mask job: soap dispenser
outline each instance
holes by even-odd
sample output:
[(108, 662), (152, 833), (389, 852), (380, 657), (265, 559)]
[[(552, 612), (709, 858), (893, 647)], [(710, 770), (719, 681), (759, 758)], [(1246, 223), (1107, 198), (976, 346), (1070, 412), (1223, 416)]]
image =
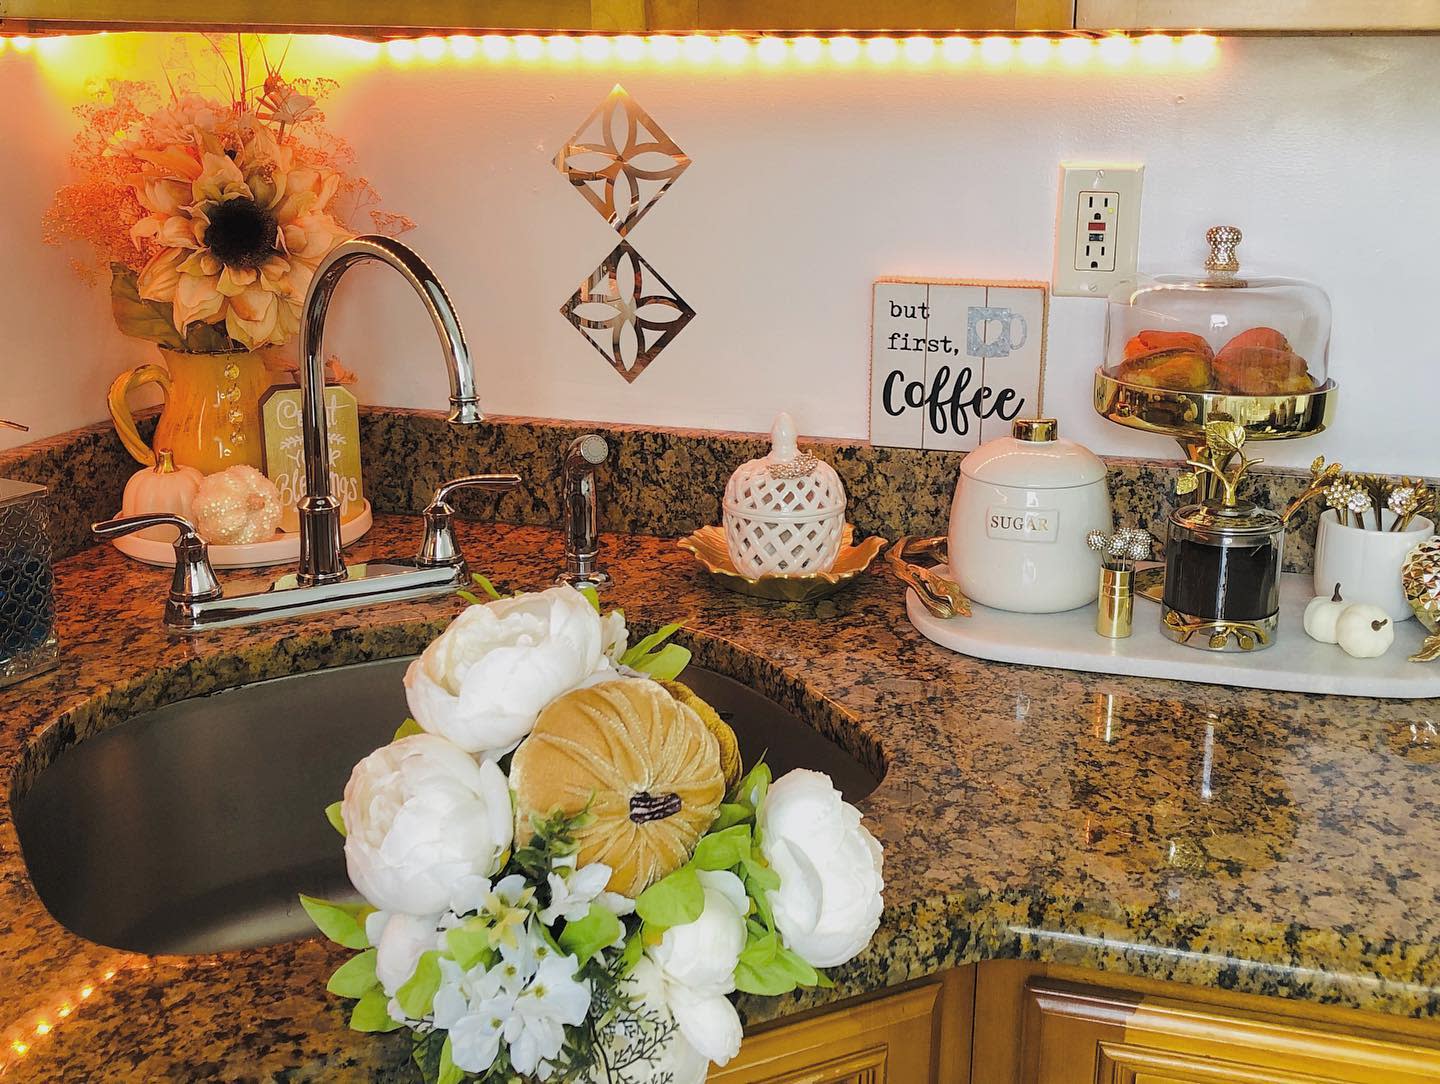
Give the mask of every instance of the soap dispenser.
[[(53, 578), (45, 499), (48, 490), (44, 486), (0, 478), (0, 686), (5, 686), (52, 667), (59, 660), (53, 601)], [(0, 419), (0, 427), (24, 431), (26, 427)]]
[(1087, 533), (1112, 529), (1112, 513), (1104, 463), (1083, 445), (1060, 438), (1055, 418), (1016, 419), (1011, 436), (989, 441), (964, 457), (953, 501), (949, 529), (949, 561), (953, 576), (969, 599), (992, 608), (1027, 613), (1061, 612), (1092, 603), (1097, 599), (1100, 558), (1087, 544)]

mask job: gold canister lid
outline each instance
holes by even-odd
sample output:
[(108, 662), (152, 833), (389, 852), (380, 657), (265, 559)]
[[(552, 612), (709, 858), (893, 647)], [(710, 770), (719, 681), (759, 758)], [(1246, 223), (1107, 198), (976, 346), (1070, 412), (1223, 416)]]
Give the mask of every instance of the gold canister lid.
[(1031, 442), (1053, 442), (1058, 439), (1058, 419), (1041, 417), (1015, 419), (1012, 424), (1012, 437), (1017, 440)]

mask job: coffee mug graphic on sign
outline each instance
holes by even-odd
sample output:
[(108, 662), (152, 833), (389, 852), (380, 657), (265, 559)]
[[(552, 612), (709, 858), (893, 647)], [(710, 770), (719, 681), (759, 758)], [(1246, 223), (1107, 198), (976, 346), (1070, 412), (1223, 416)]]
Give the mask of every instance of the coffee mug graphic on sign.
[[(969, 356), (982, 358), (1007, 357), (1014, 350), (1018, 350), (1024, 346), (1028, 338), (1028, 323), (1023, 316), (1006, 307), (972, 307), (967, 310), (967, 352)], [(1001, 330), (993, 342), (985, 342), (983, 325), (987, 322), (999, 323)]]

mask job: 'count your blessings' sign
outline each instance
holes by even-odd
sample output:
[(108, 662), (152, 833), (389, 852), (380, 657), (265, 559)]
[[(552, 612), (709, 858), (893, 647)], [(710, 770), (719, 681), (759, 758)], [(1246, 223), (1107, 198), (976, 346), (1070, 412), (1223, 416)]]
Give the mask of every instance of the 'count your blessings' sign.
[(1014, 418), (1039, 416), (1042, 408), (1048, 293), (1045, 283), (882, 279), (875, 283), (873, 297), (870, 429), (874, 445), (967, 451), (986, 441), (1009, 433)]

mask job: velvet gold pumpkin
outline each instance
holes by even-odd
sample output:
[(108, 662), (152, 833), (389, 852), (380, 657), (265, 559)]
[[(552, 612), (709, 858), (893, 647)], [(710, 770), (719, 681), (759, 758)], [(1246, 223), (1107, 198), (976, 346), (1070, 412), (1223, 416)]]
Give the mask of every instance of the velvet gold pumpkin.
[(517, 844), (530, 839), (532, 817), (589, 810), (588, 820), (576, 833), (579, 866), (601, 861), (613, 870), (607, 889), (632, 897), (685, 863), (699, 839), (714, 820), (726, 789), (718, 743), (698, 714), (651, 680), (621, 679), (573, 691), (552, 702), (540, 715), (533, 731), (516, 750), (509, 775), (517, 814)]

